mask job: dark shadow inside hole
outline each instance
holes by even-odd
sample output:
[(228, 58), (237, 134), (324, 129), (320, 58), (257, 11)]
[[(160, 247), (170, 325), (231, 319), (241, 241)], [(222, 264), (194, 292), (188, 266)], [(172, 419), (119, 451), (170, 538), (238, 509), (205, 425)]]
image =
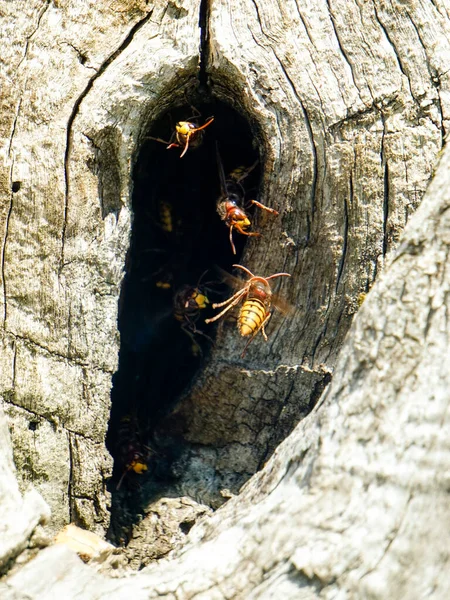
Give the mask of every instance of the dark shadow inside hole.
[[(216, 155), (216, 143), (226, 174), (240, 166), (249, 167), (259, 158), (248, 122), (224, 103), (214, 102), (195, 106), (201, 114), (193, 119), (202, 125), (209, 116), (214, 116), (214, 122), (204, 130), (203, 142), (197, 149), (189, 149), (181, 159), (181, 148), (166, 149), (166, 145), (147, 138), (141, 147), (134, 170), (133, 221), (131, 240), (125, 268), (126, 272), (119, 305), (119, 326), (121, 341), (118, 370), (113, 379), (111, 419), (106, 443), (116, 463), (110, 488), (114, 491), (136, 448), (149, 469), (146, 477), (155, 481), (155, 496), (163, 493), (170, 478), (170, 463), (178, 448), (159, 447), (152, 434), (162, 418), (168, 414), (182, 392), (187, 389), (208, 356), (212, 342), (204, 335), (194, 333), (188, 324), (186, 333), (174, 316), (173, 297), (184, 285), (197, 286), (205, 292), (211, 302), (220, 301), (228, 293), (221, 284), (214, 265), (231, 272), (231, 265), (238, 261), (247, 237), (235, 233), (233, 237), (237, 253), (233, 256), (229, 239), (229, 229), (217, 214), (216, 201), (220, 194), (220, 183)], [(147, 135), (169, 141), (176, 122), (191, 119), (193, 108), (187, 105), (162, 116), (151, 128)], [(247, 199), (256, 197), (260, 171), (259, 165), (243, 181)], [(203, 310), (194, 327), (213, 339), (215, 327), (204, 323), (204, 318), (214, 314), (210, 306)], [(121, 483), (127, 490), (140, 487), (140, 475), (130, 468)]]

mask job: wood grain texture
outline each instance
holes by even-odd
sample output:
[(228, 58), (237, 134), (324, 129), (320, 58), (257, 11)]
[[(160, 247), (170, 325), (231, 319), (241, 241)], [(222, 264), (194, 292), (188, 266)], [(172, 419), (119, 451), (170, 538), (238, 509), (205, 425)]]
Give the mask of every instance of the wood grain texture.
[[(210, 364), (202, 371), (196, 384), (176, 408), (170, 426), (177, 422), (189, 442), (217, 446), (217, 488), (231, 486), (234, 492), (312, 407), (330, 380), (340, 348), (354, 316), (381, 269), (388, 253), (396, 247), (404, 226), (421, 201), (448, 126), (449, 86), (446, 62), (450, 54), (448, 14), (430, 2), (312, 2), (238, 1), (216, 0), (210, 4), (206, 66), (213, 94), (237, 107), (251, 122), (264, 167), (260, 201), (281, 211), (278, 219), (259, 218), (258, 227), (264, 237), (249, 239), (241, 262), (259, 276), (284, 271), (293, 275), (281, 285), (282, 294), (297, 308), (294, 316), (283, 317), (276, 313), (268, 326), (269, 342), (253, 342), (244, 360), (239, 357), (243, 345), (232, 322), (223, 325)], [(192, 493), (186, 480), (186, 493)]]
[[(117, 306), (130, 230), (130, 168), (141, 130), (151, 116), (164, 84), (196, 70), (198, 55), (198, 3), (141, 2), (55, 2), (23, 3), (15, 0), (1, 8), (2, 59), (2, 154), (0, 223), (2, 228), (0, 313), (2, 320), (0, 386), (13, 427), (13, 440), (24, 485), (31, 479), (53, 505), (52, 527), (56, 530), (72, 519), (103, 533), (109, 518), (104, 483), (112, 464), (103, 444), (109, 417), (111, 377), (118, 364)], [(49, 480), (56, 491), (49, 490)]]
[[(424, 201), (405, 232), (400, 248), (366, 300), (343, 347), (334, 378), (323, 400), (280, 446), (263, 470), (252, 478), (239, 495), (190, 532), (189, 543), (176, 556), (123, 581), (103, 579), (60, 548), (48, 549), (0, 587), (6, 598), (38, 598), (44, 589), (56, 594), (63, 588), (67, 597), (122, 598), (126, 590), (137, 598), (274, 598), (324, 598), (340, 596), (346, 598), (446, 598), (449, 583), (448, 540), (442, 533), (448, 530), (450, 518), (448, 502), (448, 466), (450, 462), (448, 385), (449, 329), (447, 298), (450, 282), (448, 263), (448, 215), (450, 203), (450, 152), (447, 147)], [(36, 574), (51, 569), (52, 577), (45, 582)]]
[[(296, 309), (294, 317), (274, 317), (267, 344), (253, 343), (244, 362), (240, 359), (235, 328), (223, 324), (211, 359), (172, 417), (185, 425), (185, 440), (197, 448), (194, 462), (207, 465), (216, 478), (201, 490), (187, 458), (179, 493), (213, 503), (224, 486), (236, 492), (317, 401), (324, 387), (333, 379), (319, 405), (278, 448), (263, 469), (215, 515), (192, 529), (187, 546), (174, 557), (130, 578), (113, 580), (95, 574), (62, 548), (48, 548), (0, 586), (1, 598), (77, 597), (134, 598), (387, 598), (446, 597), (448, 586), (448, 482), (448, 259), (449, 151), (440, 153), (449, 123), (450, 9), (445, 1), (333, 1), (211, 0), (208, 4), (204, 64), (212, 95), (235, 106), (250, 122), (264, 167), (260, 199), (281, 211), (280, 219), (255, 221), (265, 236), (248, 242), (242, 262), (257, 274), (293, 273), (283, 292)], [(2, 46), (0, 130), (3, 162), (0, 170), (1, 284), (0, 389), (9, 421), (22, 492), (31, 480), (54, 511), (50, 527), (56, 530), (71, 519), (101, 533), (108, 524), (108, 496), (103, 485), (111, 466), (103, 443), (109, 415), (111, 377), (118, 364), (117, 304), (131, 228), (132, 169), (146, 129), (165, 111), (179, 104), (196, 80), (200, 59), (199, 3), (186, 0), (171, 2), (63, 2), (16, 2), (0, 7)], [(0, 558), (3, 567), (22, 550), (46, 511), (34, 491), (30, 505), (12, 481), (8, 441), (1, 445), (1, 504), (6, 524), (24, 523), (20, 531), (8, 532)], [(422, 204), (413, 218), (440, 158), (439, 166)], [(387, 260), (390, 265), (371, 289)]]

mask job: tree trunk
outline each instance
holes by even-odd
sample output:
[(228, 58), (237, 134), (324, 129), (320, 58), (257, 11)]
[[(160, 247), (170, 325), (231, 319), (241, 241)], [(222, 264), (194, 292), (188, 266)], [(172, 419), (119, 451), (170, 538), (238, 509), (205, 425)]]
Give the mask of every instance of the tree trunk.
[[(137, 183), (132, 174), (149, 131), (162, 114), (193, 99), (223, 101), (239, 112), (250, 125), (261, 162), (260, 200), (281, 210), (278, 219), (257, 218), (254, 226), (264, 237), (249, 239), (239, 262), (258, 274), (292, 273), (281, 290), (297, 311), (283, 320), (274, 315), (267, 345), (256, 337), (243, 360), (235, 327), (220, 325), (213, 348), (173, 411), (154, 427), (158, 438), (176, 438), (181, 448), (175, 462), (180, 475), (165, 491), (190, 496), (215, 507), (238, 490), (314, 405), (332, 377), (325, 397), (235, 498), (194, 528), (180, 554), (127, 581), (110, 581), (90, 572), (59, 546), (44, 551), (3, 585), (2, 598), (38, 597), (40, 593), (119, 598), (133, 590), (135, 597), (318, 598), (327, 596), (389, 598), (444, 597), (448, 588), (448, 544), (441, 532), (448, 530), (450, 517), (446, 495), (449, 456), (445, 422), (448, 410), (447, 229), (450, 152), (444, 151), (436, 174), (391, 263), (367, 299), (363, 300), (427, 187), (447, 127), (449, 112), (450, 11), (444, 2), (385, 3), (313, 2), (309, 4), (212, 0), (207, 2), (114, 3), (79, 4), (39, 3), (2, 15), (5, 54), (2, 92), (4, 153), (2, 185), (4, 235), (2, 251), (3, 323), (0, 384), (22, 490), (30, 480), (52, 507), (51, 532), (71, 520), (101, 532), (109, 523), (105, 479), (111, 469), (104, 443), (109, 414), (109, 394), (118, 354), (117, 305), (131, 229)], [(3, 567), (26, 546), (33, 528), (49, 516), (34, 494), (21, 500), (12, 478), (7, 449), (1, 486), (13, 485), (6, 514), (23, 514), (23, 531), (0, 552)], [(365, 302), (342, 348), (355, 311)], [(152, 528), (152, 504), (147, 505), (147, 527)], [(195, 199), (186, 193), (186, 202), (195, 212)], [(37, 573), (53, 573), (46, 583)], [(194, 91), (198, 72), (201, 86)]]
[[(149, 7), (144, 2), (122, 3), (99, 2), (94, 5), (74, 3), (51, 3), (47, 1), (28, 4), (23, 12), (18, 2), (6, 4), (2, 18), (4, 64), (9, 66), (2, 85), (4, 166), (2, 180), (2, 317), (1, 387), (7, 413), (11, 421), (16, 464), (24, 485), (31, 481), (52, 507), (51, 529), (56, 530), (71, 520), (102, 532), (109, 523), (105, 482), (112, 465), (104, 444), (110, 409), (111, 378), (118, 364), (117, 304), (130, 232), (131, 159), (144, 124), (151, 119), (169, 78), (195, 70), (198, 52), (198, 3), (189, 2), (189, 9), (161, 2)], [(170, 64), (170, 76), (160, 74)]]

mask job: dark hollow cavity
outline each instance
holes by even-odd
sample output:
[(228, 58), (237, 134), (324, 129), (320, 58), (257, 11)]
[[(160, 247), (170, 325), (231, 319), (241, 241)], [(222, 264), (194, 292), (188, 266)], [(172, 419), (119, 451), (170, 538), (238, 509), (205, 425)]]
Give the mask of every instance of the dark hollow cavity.
[[(221, 283), (215, 265), (229, 272), (232, 264), (238, 262), (247, 237), (235, 232), (233, 236), (237, 254), (232, 254), (229, 238), (229, 230), (216, 212), (216, 202), (221, 190), (216, 155), (217, 146), (226, 174), (240, 166), (249, 167), (259, 158), (248, 123), (236, 112), (223, 103), (215, 102), (196, 106), (201, 116), (192, 118), (193, 109), (188, 105), (163, 115), (146, 134), (169, 141), (177, 121), (190, 120), (202, 124), (212, 115), (215, 121), (204, 130), (203, 142), (197, 149), (189, 149), (181, 159), (181, 148), (166, 149), (166, 145), (151, 139), (145, 139), (139, 153), (133, 174), (134, 182), (132, 206), (134, 216), (130, 246), (125, 265), (126, 272), (119, 302), (119, 326), (121, 341), (118, 370), (113, 379), (111, 419), (106, 444), (116, 462), (110, 488), (114, 491), (125, 470), (126, 457), (137, 447), (151, 456), (145, 478), (154, 480), (157, 493), (162, 493), (166, 481), (170, 479), (170, 460), (176, 450), (160, 444), (153, 434), (159, 423), (175, 405), (180, 394), (186, 391), (208, 357), (215, 333), (215, 325), (205, 325), (204, 319), (214, 314), (210, 306), (202, 311), (194, 326), (206, 334), (186, 333), (173, 315), (173, 295), (185, 285), (203, 287), (210, 302), (220, 301), (230, 293)], [(256, 198), (260, 169), (259, 164), (242, 183), (247, 199)], [(140, 487), (141, 476), (129, 469), (120, 487)]]

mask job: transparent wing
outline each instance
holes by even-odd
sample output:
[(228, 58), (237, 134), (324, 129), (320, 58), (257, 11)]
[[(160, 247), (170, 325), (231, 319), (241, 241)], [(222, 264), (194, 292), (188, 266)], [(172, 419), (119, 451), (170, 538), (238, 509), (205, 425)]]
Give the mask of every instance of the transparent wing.
[(226, 196), (227, 194), (226, 179), (224, 170), (220, 155), (217, 141), (216, 144), (216, 154), (217, 162), (219, 173), (220, 184), (221, 192), (221, 196)]
[[(249, 278), (245, 279), (234, 276), (216, 265), (214, 269), (220, 279), (220, 281), (226, 284), (232, 289), (237, 291), (243, 288)], [(291, 315), (296, 311), (296, 307), (284, 299), (277, 293), (273, 293), (271, 299), (271, 304), (279, 311), (286, 316)], [(269, 282), (272, 288), (275, 285)]]

